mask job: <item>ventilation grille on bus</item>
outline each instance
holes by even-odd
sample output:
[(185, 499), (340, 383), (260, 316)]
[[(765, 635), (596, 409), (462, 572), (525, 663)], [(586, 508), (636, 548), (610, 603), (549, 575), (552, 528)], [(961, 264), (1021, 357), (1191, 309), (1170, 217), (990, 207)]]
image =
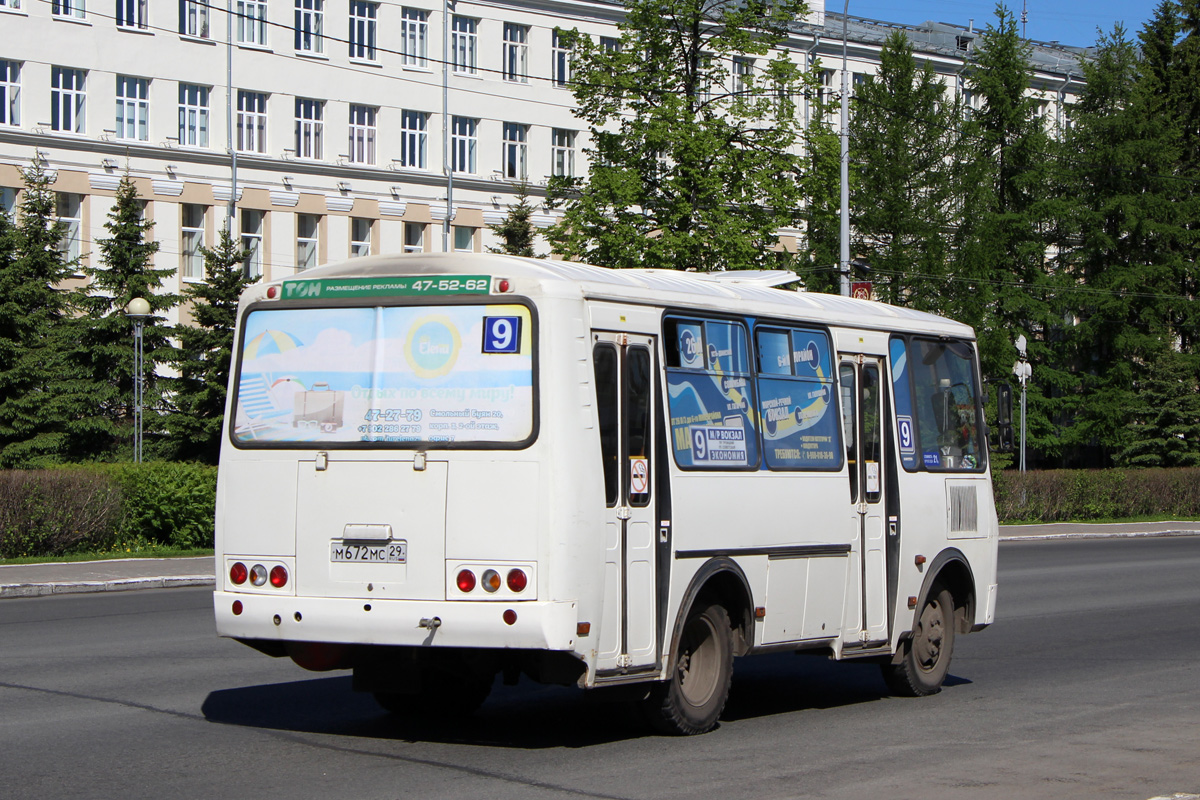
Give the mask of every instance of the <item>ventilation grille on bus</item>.
[(952, 486), (948, 486), (950, 505), (950, 533), (976, 532), (978, 528), (978, 516), (977, 495), (976, 486)]

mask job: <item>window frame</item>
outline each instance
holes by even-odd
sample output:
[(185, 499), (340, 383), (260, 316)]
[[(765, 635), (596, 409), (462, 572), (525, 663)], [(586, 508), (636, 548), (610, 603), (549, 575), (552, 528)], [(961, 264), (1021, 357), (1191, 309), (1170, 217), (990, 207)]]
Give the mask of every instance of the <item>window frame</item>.
[(349, 27), (348, 46), (350, 58), (373, 62), (377, 61), (377, 40), (379, 3), (368, 0), (349, 0)]
[(428, 10), (405, 6), (401, 9), (400, 50), (401, 65), (407, 68), (428, 69)]
[(350, 163), (375, 166), (377, 155), (378, 127), (379, 107), (352, 103), (349, 107), (349, 122), (348, 131), (349, 135), (348, 154)]
[(477, 174), (478, 126), (479, 120), (475, 118), (454, 115), (452, 119), (451, 132), (451, 171), (456, 173), (471, 174)]
[[(316, 214), (296, 213), (295, 217), (296, 235), (296, 271), (302, 271), (316, 267), (319, 261), (320, 239), (321, 216)], [(312, 225), (311, 232), (307, 236), (303, 225), (305, 221), (310, 221)], [(311, 263), (305, 263), (306, 259)]]
[(20, 127), (21, 95), (21, 85), (20, 81), (23, 62), (10, 59), (0, 59), (0, 126), (11, 127)]
[(570, 129), (552, 128), (551, 143), (551, 175), (555, 177), (563, 177), (574, 178), (576, 162), (575, 157), (577, 134), (579, 132)]
[(561, 88), (567, 88), (571, 85), (574, 54), (574, 48), (563, 44), (564, 33), (556, 28), (552, 31), (551, 50), (551, 85)]
[[(82, 134), (86, 133), (86, 95), (87, 71), (68, 67), (51, 66), (51, 129), (60, 132)], [(69, 85), (62, 85), (66, 78), (70, 78)]]
[(179, 96), (179, 120), (178, 141), (181, 146), (207, 148), (210, 128), (210, 102), (211, 87), (180, 82), (178, 86)]
[[(375, 219), (363, 217), (350, 217), (349, 223), (350, 231), (349, 258), (365, 257), (371, 255), (374, 237)], [(361, 235), (365, 232), (365, 238)]]
[(267, 34), (267, 0), (237, 0), (236, 12), (237, 26), (236, 42), (240, 45), (246, 45), (254, 47), (268, 47)]
[(503, 177), (510, 180), (527, 181), (529, 173), (528, 168), (528, 142), (530, 126), (521, 123), (503, 122), (501, 167)]
[[(425, 252), (425, 236), (427, 227), (427, 223), (419, 222), (405, 221), (403, 224), (403, 233), (404, 237), (403, 252), (410, 253), (416, 253)], [(410, 236), (410, 233), (415, 231), (418, 234), (414, 237)]]
[[(266, 218), (267, 212), (259, 209), (239, 208), (238, 215), (239, 243), (247, 254), (243, 262), (244, 273), (249, 277), (258, 277), (264, 275), (263, 249), (265, 242)], [(247, 230), (247, 223), (251, 220), (257, 220), (257, 224), (251, 230)]]
[[(149, 141), (149, 93), (150, 79), (117, 74), (116, 79), (116, 113), (115, 122), (117, 139), (132, 141)], [(126, 94), (132, 87), (134, 96), (130, 97)]]
[(178, 32), (182, 35), (207, 40), (211, 38), (210, 7), (208, 3), (200, 0), (179, 0), (179, 25)]
[(319, 55), (323, 55), (323, 37), (324, 0), (295, 0), (294, 29), (294, 48), (297, 53)]
[(502, 56), (502, 73), (505, 81), (520, 83), (528, 83), (529, 78), (528, 59), (528, 42), (530, 30), (529, 26), (511, 22), (503, 22)]
[[(267, 131), (269, 94), (255, 91), (239, 89), (237, 94), (236, 125), (237, 134), (236, 143), (238, 152), (265, 154), (267, 150)], [(248, 138), (252, 147), (246, 147)], [(252, 104), (252, 108), (245, 107)]]
[(452, 15), (451, 48), (451, 64), (452, 72), (461, 75), (476, 75), (478, 71), (478, 35), (479, 19), (467, 16), (456, 14)]
[[(208, 212), (209, 207), (202, 204), (180, 203), (180, 277), (186, 281), (200, 281), (206, 279), (204, 257), (201, 249), (205, 246)], [(199, 209), (199, 225), (190, 224), (189, 209)]]
[(52, 0), (51, 11), (52, 9), (52, 16), (69, 19), (86, 20), (86, 7), (85, 0)]
[(295, 135), (294, 139), (295, 157), (299, 159), (319, 161), (323, 159), (323, 133), (324, 125), (323, 116), (325, 101), (312, 98), (295, 97)]
[(74, 262), (82, 257), (82, 236), (84, 195), (71, 192), (62, 192), (56, 191), (54, 211), (55, 221), (64, 225), (63, 234), (60, 238), (57, 249), (66, 262)]
[[(400, 162), (403, 167), (423, 170), (428, 168), (428, 131), (429, 113), (408, 109), (402, 109), (401, 116), (401, 145)], [(419, 123), (416, 127), (410, 123)]]
[(118, 29), (137, 30), (148, 30), (148, 0), (116, 0), (115, 22)]

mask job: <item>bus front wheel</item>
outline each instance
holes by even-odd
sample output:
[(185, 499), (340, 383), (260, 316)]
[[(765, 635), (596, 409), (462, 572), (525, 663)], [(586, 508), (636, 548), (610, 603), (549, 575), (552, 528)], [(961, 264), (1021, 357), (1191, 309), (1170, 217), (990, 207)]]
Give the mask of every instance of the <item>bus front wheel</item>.
[(955, 639), (955, 606), (951, 593), (945, 587), (935, 586), (925, 600), (911, 637), (903, 643), (899, 662), (882, 665), (884, 681), (894, 695), (913, 697), (926, 696), (939, 692), (948, 673)]
[(727, 700), (732, 677), (733, 637), (729, 614), (720, 604), (693, 607), (684, 624), (676, 647), (670, 676), (667, 680), (654, 685), (645, 703), (649, 721), (660, 732), (677, 735), (692, 735), (708, 732), (715, 727)]

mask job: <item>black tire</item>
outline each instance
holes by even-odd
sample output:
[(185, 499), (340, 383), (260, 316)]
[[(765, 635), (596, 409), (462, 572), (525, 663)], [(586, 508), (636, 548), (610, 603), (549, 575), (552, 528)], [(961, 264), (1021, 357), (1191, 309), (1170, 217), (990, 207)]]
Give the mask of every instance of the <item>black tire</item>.
[(904, 642), (900, 662), (882, 665), (883, 677), (893, 695), (912, 697), (928, 696), (939, 692), (948, 673), (954, 647), (956, 618), (954, 600), (949, 590), (935, 584), (921, 609), (911, 637)]
[(708, 732), (715, 727), (727, 701), (733, 670), (733, 636), (728, 612), (718, 604), (692, 607), (683, 626), (674, 652), (670, 677), (665, 681), (654, 684), (645, 703), (648, 720), (660, 732), (673, 735), (694, 735)]
[(378, 704), (387, 711), (398, 716), (419, 717), (439, 717), (443, 716), (460, 717), (472, 714), (485, 702), (491, 691), (495, 674), (481, 674), (469, 669), (438, 669), (426, 667), (422, 671), (421, 691), (413, 693), (374, 692), (373, 696)]

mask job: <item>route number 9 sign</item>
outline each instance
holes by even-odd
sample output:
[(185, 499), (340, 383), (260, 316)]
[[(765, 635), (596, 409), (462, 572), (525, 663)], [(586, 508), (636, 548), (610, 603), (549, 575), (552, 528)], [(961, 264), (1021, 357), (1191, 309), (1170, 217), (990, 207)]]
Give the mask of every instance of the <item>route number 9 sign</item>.
[(483, 341), (482, 352), (489, 353), (515, 354), (520, 351), (521, 332), (520, 328), (521, 318), (516, 316), (484, 317)]

